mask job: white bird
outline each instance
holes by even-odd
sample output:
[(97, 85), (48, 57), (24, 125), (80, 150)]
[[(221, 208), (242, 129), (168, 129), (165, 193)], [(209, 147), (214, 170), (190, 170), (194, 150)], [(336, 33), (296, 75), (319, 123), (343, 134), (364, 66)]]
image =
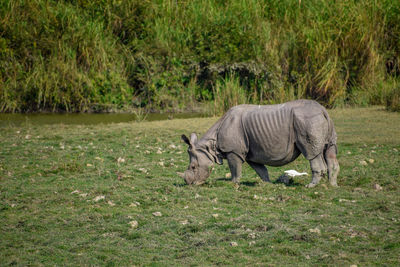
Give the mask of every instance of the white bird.
[(283, 172), (291, 177), (306, 175), (308, 175), (308, 173), (304, 172), (300, 173), (295, 170), (287, 170)]

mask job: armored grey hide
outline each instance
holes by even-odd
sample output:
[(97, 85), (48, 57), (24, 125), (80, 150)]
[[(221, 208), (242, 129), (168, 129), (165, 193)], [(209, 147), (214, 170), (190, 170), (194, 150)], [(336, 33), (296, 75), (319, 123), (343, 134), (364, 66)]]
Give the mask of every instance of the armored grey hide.
[(333, 186), (338, 185), (336, 181), (339, 170), (339, 165), (336, 158), (337, 148), (336, 143), (337, 139), (333, 123), (324, 107), (312, 100), (298, 100), (276, 105), (241, 105), (231, 108), (218, 122), (213, 125), (201, 139), (197, 141), (197, 135), (193, 133), (190, 140), (183, 134), (182, 138), (189, 146), (190, 165), (188, 169), (183, 176), (186, 182), (190, 184), (202, 183), (209, 175), (209, 168), (214, 163), (222, 164), (222, 158), (227, 159), (234, 182), (239, 182), (242, 164), (246, 161), (264, 181), (269, 181), (268, 171), (265, 165), (274, 166), (281, 166), (293, 161), (302, 153), (310, 163), (312, 174), (312, 180), (308, 187), (315, 186), (327, 171), (330, 182)]

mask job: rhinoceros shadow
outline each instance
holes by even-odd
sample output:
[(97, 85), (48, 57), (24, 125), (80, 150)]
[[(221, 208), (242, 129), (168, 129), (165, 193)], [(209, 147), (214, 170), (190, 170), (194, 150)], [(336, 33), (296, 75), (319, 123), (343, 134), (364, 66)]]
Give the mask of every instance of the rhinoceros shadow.
[(291, 181), (290, 183), (286, 184), (280, 181), (272, 181), (272, 184), (284, 184), (288, 187), (294, 187), (301, 186), (302, 184), (298, 182)]
[(172, 184), (176, 187), (183, 187), (188, 185), (185, 183), (174, 183)]
[[(287, 183), (286, 184), (278, 179), (275, 180), (270, 182), (273, 184), (284, 184), (288, 187), (290, 187), (301, 186), (302, 184), (298, 182), (292, 180), (292, 179)], [(263, 183), (264, 182), (252, 181), (243, 181), (245, 182), (240, 182), (239, 185), (248, 186), (256, 186), (259, 184)], [(231, 182), (231, 178), (217, 178), (216, 181), (226, 181)]]
[[(262, 182), (254, 181), (244, 181), (239, 183), (239, 185), (243, 186), (247, 186), (252, 187), (256, 186)], [(294, 180), (290, 180), (290, 183), (286, 184), (287, 187), (293, 187), (300, 186), (303, 184), (293, 181)], [(214, 179), (214, 181), (222, 181), (231, 182), (232, 180), (231, 178), (227, 178), (222, 177)], [(185, 183), (174, 183), (173, 185), (177, 187), (183, 187), (188, 185)], [(278, 179), (273, 181), (272, 180), (272, 184), (284, 184), (284, 183), (280, 181)], [(202, 185), (210, 185), (210, 183), (211, 182), (207, 181)]]
[[(255, 181), (254, 182), (250, 181), (242, 181), (244, 182), (239, 182), (239, 185), (248, 186), (253, 186), (253, 187), (257, 185), (258, 184), (260, 183)], [(220, 178), (216, 178), (215, 181), (223, 181), (232, 182), (232, 179), (230, 178), (226, 178), (222, 177)]]

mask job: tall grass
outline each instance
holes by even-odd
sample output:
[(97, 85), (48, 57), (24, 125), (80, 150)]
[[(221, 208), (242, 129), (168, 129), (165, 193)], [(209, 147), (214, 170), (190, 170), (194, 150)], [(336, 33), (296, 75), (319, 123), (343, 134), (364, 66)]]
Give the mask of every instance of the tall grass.
[(0, 111), (30, 111), (47, 109), (51, 110), (84, 111), (94, 104), (117, 104), (125, 102), (131, 95), (133, 90), (128, 84), (121, 49), (111, 34), (104, 31), (104, 24), (100, 21), (95, 21), (80, 13), (75, 6), (64, 2), (55, 3), (47, 1), (3, 1), (1, 8), (2, 15), (1, 28), (2, 35), (1, 66), (1, 102)]
[(213, 111), (214, 115), (219, 114), (227, 110), (231, 107), (236, 105), (243, 104), (247, 103), (248, 101), (246, 94), (239, 82), (239, 78), (231, 75), (228, 75), (225, 79), (217, 80), (213, 92), (214, 96)]
[(395, 111), (400, 112), (400, 85), (398, 82), (394, 82), (391, 84), (391, 88), (388, 89), (386, 95), (385, 102), (386, 100), (386, 106), (389, 111)]
[(159, 0), (144, 1), (134, 0), (119, 1), (105, 0), (36, 1), (6, 0), (0, 3), (0, 111), (58, 110), (79, 111), (89, 110), (94, 105), (101, 106), (112, 104), (117, 106), (130, 105), (141, 107), (164, 109), (192, 106), (198, 101), (218, 101), (215, 91), (228, 76), (241, 86), (249, 102), (268, 103), (305, 97), (315, 99), (328, 106), (351, 104), (384, 104), (390, 93), (389, 87), (393, 80), (398, 81), (400, 72), (400, 2), (388, 0), (337, 1), (323, 0), (296, 1), (288, 0), (228, 0), (224, 1), (196, 0), (189, 1)]

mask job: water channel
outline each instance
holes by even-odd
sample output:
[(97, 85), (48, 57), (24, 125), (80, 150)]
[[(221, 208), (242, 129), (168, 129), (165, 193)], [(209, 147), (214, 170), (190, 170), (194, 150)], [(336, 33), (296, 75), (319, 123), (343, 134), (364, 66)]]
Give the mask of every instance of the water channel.
[[(116, 113), (94, 113), (89, 114), (85, 113), (67, 114), (50, 113), (38, 114), (16, 114), (0, 113), (0, 127), (13, 126), (19, 126), (25, 124), (36, 125), (59, 124), (74, 124), (83, 125), (106, 124), (112, 123), (133, 122), (138, 121), (136, 114)], [(145, 121), (151, 121), (172, 119), (205, 117), (205, 115), (200, 113), (150, 113), (145, 116)]]

